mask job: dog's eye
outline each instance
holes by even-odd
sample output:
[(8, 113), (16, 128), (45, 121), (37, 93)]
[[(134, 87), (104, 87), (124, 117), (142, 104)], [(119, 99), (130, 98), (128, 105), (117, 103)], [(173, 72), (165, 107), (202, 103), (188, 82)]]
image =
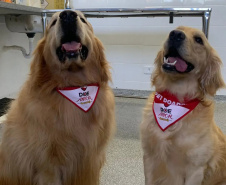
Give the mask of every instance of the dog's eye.
[(50, 27), (50, 28), (56, 24), (57, 20), (57, 19), (53, 21)]
[(203, 45), (203, 41), (201, 37), (197, 36), (194, 38), (196, 42), (202, 45)]
[(86, 23), (85, 19), (81, 17), (80, 18), (83, 23)]

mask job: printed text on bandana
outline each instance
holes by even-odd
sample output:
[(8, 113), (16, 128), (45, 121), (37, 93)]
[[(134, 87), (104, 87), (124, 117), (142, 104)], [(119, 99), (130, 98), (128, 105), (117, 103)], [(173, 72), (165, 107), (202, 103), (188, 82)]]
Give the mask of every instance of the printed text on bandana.
[(87, 85), (89, 86), (79, 87), (67, 87), (69, 88), (59, 89), (57, 90), (59, 93), (70, 101), (77, 106), (77, 107), (86, 112), (90, 110), (90, 109), (93, 105), (95, 101), (99, 91), (99, 86), (97, 85)]
[(156, 92), (153, 104), (153, 112), (157, 123), (161, 129), (162, 130), (164, 131), (169, 127), (174, 124), (185, 116), (190, 112), (198, 105), (199, 101), (200, 100), (195, 100), (183, 103), (180, 103), (175, 96), (172, 95), (165, 91), (165, 92), (162, 93), (158, 93)]

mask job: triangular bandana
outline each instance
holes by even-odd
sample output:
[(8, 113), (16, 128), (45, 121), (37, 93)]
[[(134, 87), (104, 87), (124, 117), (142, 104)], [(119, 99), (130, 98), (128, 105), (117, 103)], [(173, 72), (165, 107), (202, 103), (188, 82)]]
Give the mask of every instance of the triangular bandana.
[(192, 100), (182, 103), (180, 103), (176, 96), (173, 95), (166, 91), (160, 93), (156, 92), (153, 104), (153, 111), (155, 118), (156, 121), (161, 130), (164, 131), (171, 126), (181, 119), (189, 113), (199, 104), (200, 100), (196, 99)]
[(68, 87), (61, 89), (57, 89), (58, 92), (63, 96), (74, 104), (79, 108), (85, 112), (87, 112), (90, 110), (94, 103), (98, 94), (99, 90), (99, 85), (95, 84), (93, 85), (89, 85), (82, 87)]

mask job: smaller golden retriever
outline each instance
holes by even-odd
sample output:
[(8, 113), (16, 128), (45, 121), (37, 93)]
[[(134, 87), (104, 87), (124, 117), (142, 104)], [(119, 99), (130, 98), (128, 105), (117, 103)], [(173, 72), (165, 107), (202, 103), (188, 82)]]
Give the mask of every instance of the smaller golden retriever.
[(225, 86), (221, 73), (220, 67), (222, 63), (215, 50), (211, 47), (203, 33), (197, 29), (181, 26), (175, 30), (171, 31), (163, 47), (159, 52), (155, 61), (155, 68), (152, 78), (152, 83), (155, 87), (156, 92), (149, 97), (148, 101), (143, 114), (143, 120), (141, 126), (141, 134), (143, 150), (144, 154), (143, 157), (145, 177), (145, 185), (226, 185), (226, 137), (216, 125), (214, 121), (214, 104), (213, 97), (218, 89)]
[(108, 141), (113, 134), (115, 125), (114, 114), (114, 96), (108, 84), (111, 77), (108, 62), (106, 61), (102, 44), (94, 34), (92, 27), (81, 12), (76, 11), (68, 10), (54, 14), (41, 41), (40, 41), (34, 54), (30, 75), (27, 81), (24, 85), (18, 97), (12, 104), (5, 121), (5, 128), (0, 149), (0, 185), (99, 185), (100, 170), (105, 160), (105, 151)]

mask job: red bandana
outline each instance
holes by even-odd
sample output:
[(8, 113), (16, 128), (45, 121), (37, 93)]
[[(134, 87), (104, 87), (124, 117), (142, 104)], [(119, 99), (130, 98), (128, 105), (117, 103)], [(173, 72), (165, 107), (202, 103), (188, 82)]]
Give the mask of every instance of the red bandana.
[(94, 103), (98, 94), (99, 90), (99, 85), (95, 84), (93, 85), (89, 85), (82, 87), (68, 87), (56, 90), (64, 97), (70, 101), (79, 108), (85, 112), (87, 112), (90, 110)]
[(166, 91), (160, 93), (156, 92), (153, 104), (153, 111), (155, 118), (156, 121), (161, 130), (164, 131), (172, 125), (174, 124), (185, 116), (189, 113), (199, 104), (200, 100), (196, 99), (188, 101), (183, 102), (185, 103), (180, 103), (176, 96), (175, 96)]

